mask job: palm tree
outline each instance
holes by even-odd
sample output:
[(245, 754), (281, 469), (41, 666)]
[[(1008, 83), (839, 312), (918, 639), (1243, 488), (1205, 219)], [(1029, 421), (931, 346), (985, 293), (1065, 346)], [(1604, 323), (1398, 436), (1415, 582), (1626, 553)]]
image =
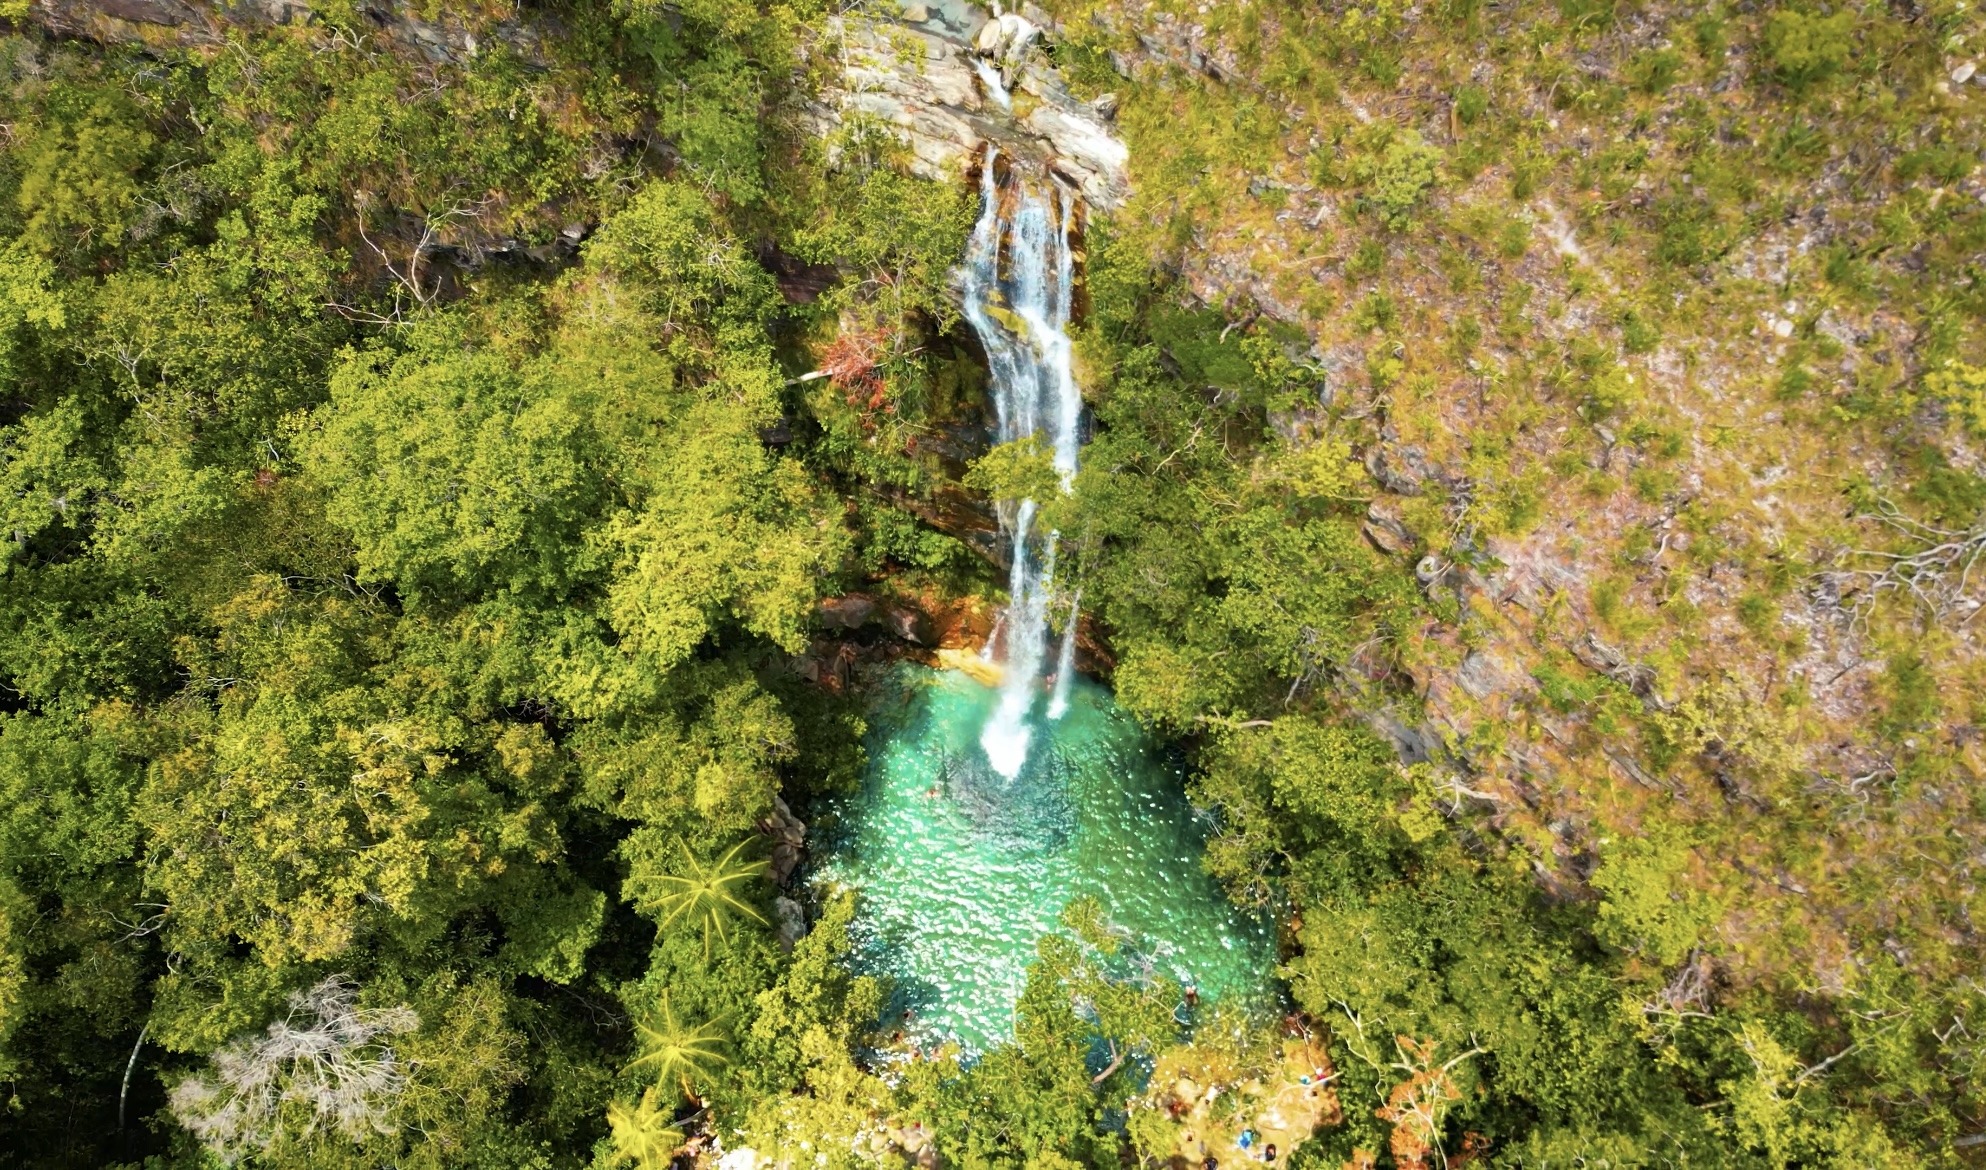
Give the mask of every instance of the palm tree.
[(684, 841), (678, 839), (687, 873), (654, 875), (650, 880), (663, 889), (652, 901), (653, 908), (665, 912), (661, 925), (665, 928), (687, 914), (702, 918), (706, 955), (713, 932), (720, 941), (728, 942), (727, 926), (734, 911), (765, 925), (767, 920), (738, 893), (743, 885), (767, 871), (766, 860), (742, 860), (739, 856), (752, 839), (748, 838), (736, 844), (709, 866), (699, 861)]
[(721, 1049), (723, 1031), (714, 1020), (692, 1027), (685, 1026), (675, 1017), (666, 992), (651, 1017), (635, 1025), (641, 1052), (625, 1071), (654, 1068), (658, 1088), (675, 1077), (685, 1096), (694, 1097), (690, 1079), (692, 1074), (705, 1075), (726, 1061)]
[(638, 1104), (632, 1108), (617, 1100), (609, 1103), (607, 1115), (618, 1161), (632, 1161), (639, 1170), (666, 1170), (684, 1139), (684, 1134), (670, 1123), (670, 1115), (659, 1104), (657, 1087), (649, 1087), (643, 1094)]

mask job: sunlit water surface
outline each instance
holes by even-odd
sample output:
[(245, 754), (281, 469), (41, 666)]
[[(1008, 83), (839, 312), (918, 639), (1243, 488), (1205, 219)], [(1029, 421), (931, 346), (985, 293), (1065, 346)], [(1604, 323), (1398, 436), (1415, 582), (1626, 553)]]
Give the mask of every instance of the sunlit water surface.
[(872, 717), (871, 768), (860, 791), (829, 810), (817, 880), (854, 886), (861, 896), (854, 932), (859, 968), (890, 977), (896, 990), (891, 1013), (913, 1012), (906, 1031), (918, 1044), (954, 1039), (971, 1055), (1012, 1037), (1015, 1005), (1038, 941), (1074, 897), (1095, 896), (1113, 923), (1131, 933), (1130, 949), (1183, 983), (1197, 986), (1205, 1003), (1225, 1000), (1264, 1010), (1273, 1002), (1273, 947), (1268, 925), (1236, 910), (1199, 865), (1206, 832), (1184, 798), (1179, 771), (1099, 685), (1078, 681), (1060, 720), (1035, 719), (1027, 763), (1011, 781), (990, 767), (979, 738), (998, 694), (964, 675), (905, 665), (894, 675)]

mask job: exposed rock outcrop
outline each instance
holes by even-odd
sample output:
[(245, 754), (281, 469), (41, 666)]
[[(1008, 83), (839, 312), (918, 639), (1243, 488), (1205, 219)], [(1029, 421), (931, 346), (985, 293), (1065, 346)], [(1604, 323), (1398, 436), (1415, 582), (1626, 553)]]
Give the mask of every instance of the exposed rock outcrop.
[(1011, 158), (1032, 163), (1076, 186), (1089, 206), (1106, 211), (1120, 207), (1129, 196), (1128, 150), (1109, 128), (1107, 114), (1073, 97), (1036, 51), (1041, 27), (1011, 12), (996, 19), (969, 5), (952, 0), (938, 5), (912, 5), (897, 22), (852, 15), (840, 18), (841, 80), (808, 105), (806, 115), (815, 130), (828, 137), (873, 125), (891, 132), (909, 148), (911, 170), (927, 178), (955, 182), (967, 172), (990, 142)]
[[(224, 42), (228, 26), (279, 26), (323, 23), (322, 5), (303, 0), (31, 0), (29, 18), (57, 34), (117, 44), (136, 43), (185, 46), (216, 45)], [(521, 20), (492, 21), (467, 19), (444, 8), (434, 20), (422, 19), (405, 0), (361, 0), (354, 6), (363, 20), (361, 27), (336, 29), (338, 35), (372, 41), (384, 48), (440, 62), (472, 58), (494, 39), (529, 61), (542, 60), (541, 29)]]
[(808, 828), (791, 810), (780, 797), (774, 796), (772, 813), (759, 823), (759, 830), (771, 840), (772, 846), (769, 868), (769, 875), (776, 886), (786, 888), (802, 859)]

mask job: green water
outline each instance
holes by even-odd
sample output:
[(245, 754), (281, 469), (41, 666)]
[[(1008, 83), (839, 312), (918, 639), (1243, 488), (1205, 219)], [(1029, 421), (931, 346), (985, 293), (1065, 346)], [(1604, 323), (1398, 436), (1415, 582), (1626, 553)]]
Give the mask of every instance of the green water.
[(1184, 798), (1179, 771), (1099, 685), (1079, 681), (1063, 719), (1050, 723), (1036, 716), (1030, 759), (1011, 781), (990, 768), (978, 740), (997, 693), (962, 674), (904, 666), (893, 677), (872, 717), (871, 767), (860, 792), (830, 808), (818, 881), (853, 885), (862, 896), (854, 933), (859, 968), (890, 977), (896, 989), (892, 1015), (911, 1010), (910, 1036), (920, 1043), (954, 1039), (971, 1055), (1012, 1037), (1014, 1007), (1041, 934), (1056, 929), (1063, 906), (1080, 895), (1097, 897), (1113, 923), (1131, 933), (1131, 949), (1159, 970), (1199, 989), (1203, 1002), (1227, 1000), (1265, 1009), (1273, 1003), (1273, 947), (1268, 925), (1238, 912), (1199, 866), (1205, 831)]

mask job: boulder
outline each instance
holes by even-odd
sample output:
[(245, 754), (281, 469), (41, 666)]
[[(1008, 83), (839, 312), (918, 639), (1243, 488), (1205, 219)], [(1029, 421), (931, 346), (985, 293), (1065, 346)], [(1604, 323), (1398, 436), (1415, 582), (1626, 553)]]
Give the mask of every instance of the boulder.
[(1369, 505), (1363, 530), (1368, 539), (1380, 550), (1389, 554), (1398, 555), (1409, 552), (1415, 545), (1413, 537), (1398, 517), (1383, 508), (1377, 500)]
[(807, 930), (804, 908), (792, 898), (780, 896), (773, 900), (776, 937), (782, 951), (790, 952), (800, 939), (805, 937)]
[(817, 610), (817, 618), (822, 627), (827, 629), (852, 631), (860, 628), (869, 622), (877, 612), (877, 604), (870, 598), (856, 593), (839, 597), (822, 599)]
[(930, 644), (932, 640), (931, 620), (923, 611), (914, 607), (899, 604), (888, 606), (884, 612), (884, 619), (892, 634), (904, 641), (921, 646)]
[(1428, 482), (1445, 483), (1446, 477), (1431, 465), (1423, 451), (1413, 445), (1385, 444), (1374, 446), (1368, 451), (1365, 464), (1373, 479), (1389, 492), (1404, 496), (1420, 495)]
[(775, 885), (783, 889), (789, 885), (803, 858), (807, 831), (806, 825), (795, 815), (781, 798), (774, 796), (772, 813), (759, 822), (758, 830), (773, 841), (768, 875)]
[(1529, 679), (1517, 666), (1501, 655), (1490, 651), (1477, 650), (1471, 653), (1465, 658), (1455, 676), (1455, 682), (1466, 693), (1480, 701), (1495, 695), (1529, 689)]

